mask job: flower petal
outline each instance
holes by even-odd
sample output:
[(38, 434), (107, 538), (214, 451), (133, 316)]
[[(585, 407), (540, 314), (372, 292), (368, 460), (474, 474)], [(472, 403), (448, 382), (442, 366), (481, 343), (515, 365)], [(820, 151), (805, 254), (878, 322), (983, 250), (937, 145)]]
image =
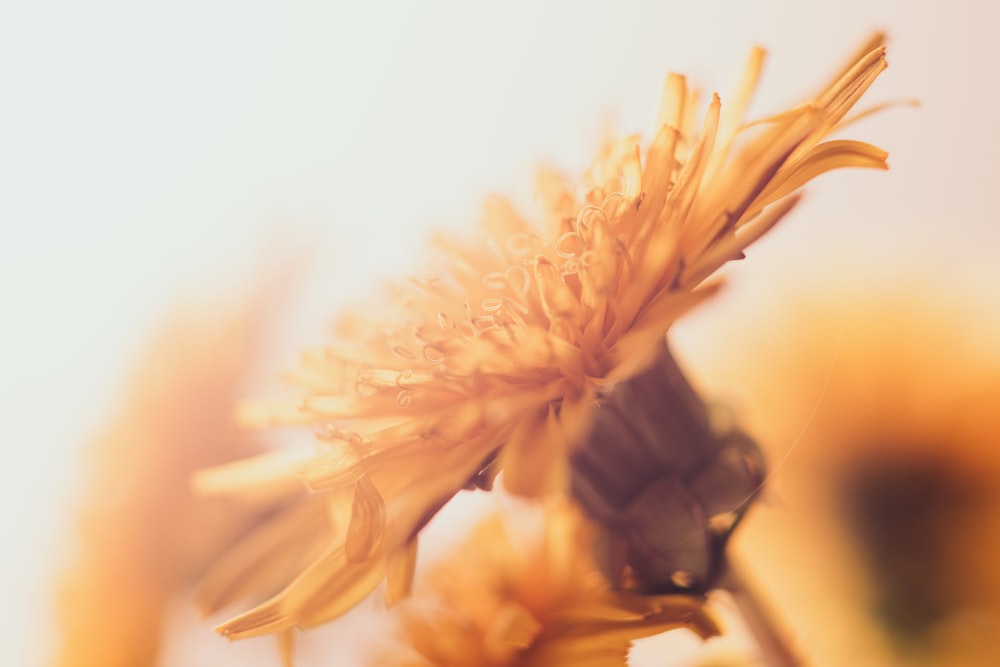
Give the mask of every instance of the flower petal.
[(348, 563), (355, 564), (363, 561), (370, 557), (375, 547), (382, 538), (386, 519), (384, 499), (367, 475), (362, 475), (355, 484), (352, 509), (345, 539), (345, 549)]

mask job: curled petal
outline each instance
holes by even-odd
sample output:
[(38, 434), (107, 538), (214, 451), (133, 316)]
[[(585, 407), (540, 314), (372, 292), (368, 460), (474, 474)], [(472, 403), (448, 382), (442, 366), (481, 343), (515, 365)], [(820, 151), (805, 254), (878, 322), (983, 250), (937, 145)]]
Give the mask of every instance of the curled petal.
[(367, 475), (362, 475), (355, 484), (352, 510), (345, 540), (345, 547), (348, 563), (359, 563), (369, 558), (382, 536), (386, 519), (384, 502), (382, 496)]

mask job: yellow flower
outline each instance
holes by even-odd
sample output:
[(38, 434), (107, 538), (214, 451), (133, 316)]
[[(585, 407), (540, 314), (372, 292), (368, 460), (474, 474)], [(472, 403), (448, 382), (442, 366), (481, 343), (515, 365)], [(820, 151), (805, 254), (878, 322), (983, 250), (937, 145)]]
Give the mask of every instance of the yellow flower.
[(196, 497), (190, 493), (190, 475), (197, 469), (260, 453), (264, 445), (231, 423), (231, 410), (256, 354), (270, 299), (257, 294), (253, 302), (218, 313), (183, 311), (175, 314), (157, 334), (128, 385), (128, 403), (115, 423), (87, 451), (89, 480), (81, 505), (79, 525), (59, 587), (58, 632), (54, 664), (63, 667), (127, 667), (156, 664), (164, 614), (172, 596), (195, 581), (209, 564), (257, 519), (258, 508)]
[(436, 565), (413, 597), (398, 608), (405, 645), (384, 651), (375, 662), (410, 667), (496, 667), (623, 666), (632, 640), (684, 627), (705, 638), (719, 631), (700, 600), (682, 595), (647, 596), (611, 589), (590, 558), (591, 532), (572, 508), (564, 504), (549, 504), (539, 526), (537, 514), (494, 515), (480, 525), (465, 544)]
[(962, 666), (1000, 664), (1000, 641), (994, 631), (1000, 618), (1000, 449), (1000, 353), (995, 345), (1000, 328), (980, 302), (950, 291), (947, 304), (934, 296), (942, 287), (936, 282), (837, 294), (809, 291), (808, 305), (766, 314), (773, 327), (749, 343), (764, 352), (759, 358), (719, 359), (705, 370), (750, 398), (755, 431), (775, 447), (771, 458), (781, 457), (791, 442), (797, 443), (773, 480), (780, 505), (758, 513), (738, 547), (765, 588), (817, 666), (850, 664)]
[[(644, 150), (635, 136), (607, 143), (579, 185), (545, 169), (537, 182), (544, 218), (531, 224), (499, 197), (487, 201), (481, 237), (469, 244), (439, 237), (436, 242), (447, 264), (442, 276), (396, 284), (384, 312), (369, 307), (342, 320), (339, 343), (306, 353), (294, 376), (309, 395), (284, 405), (269, 401), (247, 406), (242, 419), (250, 425), (317, 424), (323, 428), (324, 452), (306, 464), (282, 454), (204, 472), (197, 482), (206, 491), (281, 498), (270, 526), (239, 545), (208, 576), (200, 602), (210, 612), (240, 598), (272, 597), (219, 628), (232, 639), (321, 624), (347, 611), (386, 577), (390, 602), (408, 592), (419, 531), (438, 509), (464, 487), (488, 488), (501, 468), (508, 491), (531, 497), (567, 490), (568, 454), (586, 431), (595, 397), (644, 370), (653, 360), (671, 323), (718, 288), (706, 280), (787, 214), (798, 201), (797, 189), (818, 174), (840, 167), (885, 168), (885, 151), (862, 142), (826, 139), (886, 66), (881, 36), (875, 36), (818, 95), (782, 113), (746, 125), (742, 118), (762, 66), (763, 51), (753, 51), (739, 90), (726, 108), (713, 95), (700, 128), (694, 125), (695, 96), (681, 75), (667, 77), (655, 136)], [(300, 475), (311, 495), (293, 488)]]

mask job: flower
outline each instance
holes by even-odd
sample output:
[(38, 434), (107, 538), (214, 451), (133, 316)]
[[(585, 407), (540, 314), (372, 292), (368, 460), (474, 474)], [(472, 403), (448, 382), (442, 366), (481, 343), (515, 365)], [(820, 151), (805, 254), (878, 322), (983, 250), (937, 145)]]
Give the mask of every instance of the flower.
[[(667, 77), (655, 136), (643, 152), (635, 135), (606, 143), (579, 187), (552, 170), (542, 170), (537, 185), (545, 219), (530, 224), (500, 197), (487, 200), (482, 235), (470, 244), (440, 237), (435, 241), (447, 265), (444, 275), (397, 284), (383, 312), (370, 306), (341, 320), (338, 344), (307, 352), (292, 377), (309, 393), (302, 401), (249, 403), (241, 414), (244, 423), (255, 426), (313, 424), (321, 428), (322, 452), (305, 463), (284, 453), (203, 472), (197, 482), (207, 492), (279, 497), (281, 505), (268, 526), (235, 547), (208, 575), (199, 603), (211, 612), (237, 599), (268, 599), (218, 628), (231, 639), (322, 624), (348, 610), (386, 578), (389, 601), (405, 596), (413, 572), (418, 532), (440, 507), (464, 487), (489, 488), (501, 468), (508, 491), (531, 498), (567, 490), (569, 453), (587, 430), (595, 397), (643, 371), (653, 360), (672, 322), (719, 288), (706, 280), (784, 217), (800, 199), (795, 191), (816, 175), (840, 167), (885, 168), (886, 152), (863, 142), (825, 140), (886, 66), (881, 35), (876, 35), (818, 95), (785, 112), (746, 125), (742, 119), (763, 63), (763, 50), (753, 51), (739, 90), (724, 111), (718, 96), (713, 96), (700, 129), (694, 123), (695, 96), (681, 75)], [(293, 489), (300, 477), (310, 493)]]
[(719, 358), (706, 365), (705, 371), (752, 399), (746, 412), (774, 458), (783, 457), (788, 463), (775, 471), (774, 487), (781, 504), (759, 513), (736, 547), (758, 580), (768, 582), (767, 596), (778, 606), (794, 635), (807, 639), (811, 661), (817, 665), (986, 665), (1000, 662), (1000, 642), (993, 631), (1000, 616), (1000, 578), (996, 566), (1000, 553), (1000, 414), (1000, 355), (995, 343), (1000, 330), (991, 312), (962, 290), (948, 291), (944, 302), (938, 275), (931, 282), (868, 286), (863, 291), (833, 292), (810, 289), (807, 304), (768, 312), (772, 330), (750, 335), (749, 345), (764, 351), (759, 357)]
[(497, 514), (484, 521), (463, 545), (434, 567), (415, 596), (398, 608), (404, 644), (377, 655), (376, 663), (412, 667), (499, 667), (624, 665), (632, 640), (677, 628), (686, 627), (704, 638), (719, 632), (700, 600), (684, 595), (645, 596), (611, 589), (590, 558), (591, 531), (571, 505), (556, 502), (545, 507), (539, 531), (527, 530), (524, 525), (539, 516)]
[(264, 320), (271, 310), (270, 288), (244, 304), (210, 312), (188, 309), (174, 314), (157, 333), (128, 386), (128, 400), (119, 418), (87, 449), (89, 480), (81, 505), (78, 529), (58, 591), (58, 635), (54, 663), (60, 667), (155, 665), (160, 646), (162, 621), (171, 598), (199, 577), (207, 564), (259, 519), (260, 506), (239, 506), (218, 499), (192, 496), (189, 478), (196, 469), (260, 453), (264, 444), (231, 423), (231, 410), (259, 349)]

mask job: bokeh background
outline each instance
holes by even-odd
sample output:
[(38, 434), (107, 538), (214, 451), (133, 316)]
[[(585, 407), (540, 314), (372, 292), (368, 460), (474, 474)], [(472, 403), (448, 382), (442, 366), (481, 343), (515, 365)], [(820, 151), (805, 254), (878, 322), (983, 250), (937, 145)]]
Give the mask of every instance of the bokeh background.
[[(255, 371), (262, 384), (290, 363), (299, 346), (321, 340), (337, 308), (372, 291), (386, 278), (417, 268), (429, 230), (469, 228), (484, 194), (495, 190), (530, 205), (533, 167), (544, 160), (572, 172), (585, 167), (606, 123), (648, 136), (663, 75), (673, 69), (727, 98), (751, 45), (763, 44), (771, 53), (753, 109), (757, 115), (780, 109), (814, 90), (874, 28), (889, 31), (889, 67), (868, 100), (921, 99), (921, 108), (892, 108), (850, 130), (890, 151), (890, 173), (833, 173), (812, 184), (804, 206), (728, 273), (734, 287), (677, 333), (680, 345), (705, 376), (720, 344), (736, 359), (768, 334), (775, 299), (807, 299), (812, 288), (850, 295), (892, 284), (930, 302), (959, 303), (976, 317), (955, 321), (983, 338), (1000, 329), (995, 193), (1000, 154), (1000, 126), (995, 119), (998, 8), (987, 2), (875, 1), (663, 2), (179, 2), (155, 4), (97, 1), (9, 3), (0, 12), (0, 442), (4, 454), (0, 485), (0, 663), (43, 665), (52, 642), (51, 580), (62, 559), (80, 482), (82, 449), (123, 403), (127, 376), (157, 325), (178, 303), (232, 299), (290, 260), (300, 267), (285, 305), (274, 319), (274, 344)], [(190, 640), (202, 657), (172, 653), (164, 665), (218, 664), (227, 649), (248, 657), (266, 649)], [(832, 333), (827, 348), (834, 357), (839, 333)]]

